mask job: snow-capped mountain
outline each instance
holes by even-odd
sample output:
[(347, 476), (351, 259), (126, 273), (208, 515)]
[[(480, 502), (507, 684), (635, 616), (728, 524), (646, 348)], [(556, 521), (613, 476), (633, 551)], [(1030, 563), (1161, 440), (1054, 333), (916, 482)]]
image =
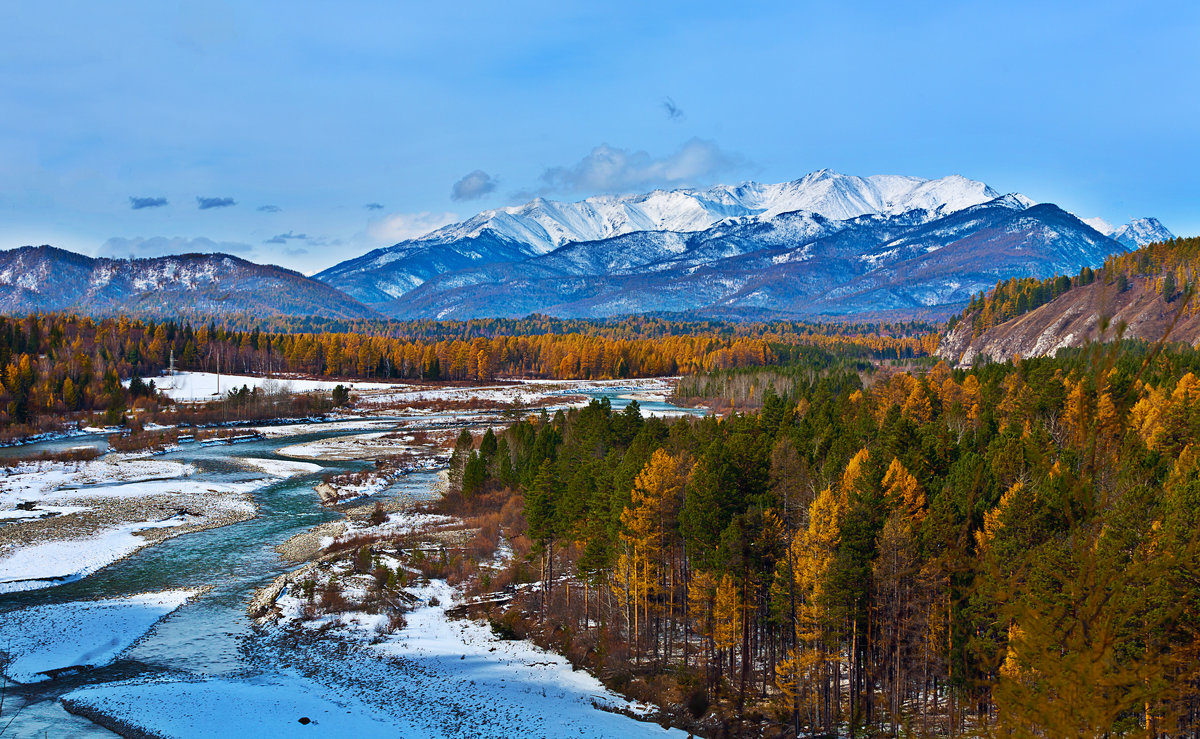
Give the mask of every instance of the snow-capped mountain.
[(1156, 242), (1167, 240), (1174, 238), (1174, 234), (1167, 229), (1155, 218), (1137, 218), (1121, 226), (1114, 226), (1103, 219), (1098, 218), (1083, 219), (1089, 226), (1132, 249)]
[(0, 252), (0, 312), (15, 314), (42, 311), (68, 310), (97, 315), (123, 314), (168, 317), (183, 315), (225, 316), (229, 314), (319, 316), (342, 318), (371, 318), (378, 314), (330, 286), (281, 267), (256, 264), (227, 254), (190, 254), (144, 259), (98, 259), (48, 246), (26, 247)]
[(956, 175), (932, 180), (892, 175), (861, 177), (821, 170), (794, 181), (595, 197), (572, 204), (538, 199), (520, 206), (485, 211), (465, 221), (340, 264), (316, 276), (389, 316), (458, 318), (548, 313), (563, 316), (594, 317), (650, 311), (686, 311), (728, 315), (755, 311), (797, 316), (891, 311), (901, 313), (949, 311), (1002, 278), (1070, 273), (1101, 263), (1108, 254), (1172, 235), (1155, 218), (1139, 219), (1119, 228), (1098, 220), (1084, 222), (1052, 205), (1040, 205), (1020, 194), (1001, 195), (985, 184)]
[(844, 220), (871, 213), (893, 215), (919, 208), (944, 214), (993, 199), (1000, 195), (985, 184), (956, 175), (934, 180), (888, 175), (865, 177), (846, 175), (823, 169), (795, 181), (776, 184), (749, 182), (734, 186), (720, 185), (704, 190), (657, 190), (646, 194), (592, 197), (578, 202), (560, 202), (539, 198), (523, 205), (485, 211), (464, 222), (444, 227), (414, 241), (418, 243), (443, 243), (478, 237), (487, 230), (509, 240), (527, 244), (535, 253), (544, 254), (567, 243), (605, 239), (636, 231), (689, 232), (703, 230), (726, 218), (754, 216), (766, 220), (781, 213), (802, 210), (833, 220)]
[(636, 232), (690, 233), (705, 230), (728, 219), (768, 221), (783, 213), (802, 211), (828, 220), (842, 221), (865, 215), (897, 215), (919, 209), (934, 218), (994, 199), (1000, 194), (983, 183), (955, 175), (933, 180), (898, 175), (851, 176), (825, 169), (791, 182), (772, 184), (749, 182), (734, 186), (722, 185), (703, 190), (658, 190), (644, 194), (594, 197), (574, 203), (537, 199), (523, 205), (485, 211), (465, 221), (440, 228), (424, 236), (381, 249), (333, 267), (315, 276), (368, 304), (393, 300), (435, 276), (471, 266), (540, 256), (567, 244), (609, 239)]
[(1007, 195), (938, 218), (920, 209), (894, 215), (869, 214), (838, 222), (804, 212), (788, 212), (766, 221), (748, 220), (721, 223), (713, 228), (693, 233), (637, 232), (599, 241), (570, 244), (548, 254), (513, 263), (483, 265), (435, 277), (399, 299), (377, 306), (381, 312), (399, 317), (463, 318), (489, 316), (521, 316), (536, 312), (568, 317), (601, 317), (640, 312), (667, 311), (726, 316), (770, 315), (796, 317), (861, 314), (928, 315), (951, 312), (977, 293), (1008, 277), (1075, 273), (1083, 265), (1096, 265), (1124, 247), (1051, 204), (1033, 205), (1021, 196)]

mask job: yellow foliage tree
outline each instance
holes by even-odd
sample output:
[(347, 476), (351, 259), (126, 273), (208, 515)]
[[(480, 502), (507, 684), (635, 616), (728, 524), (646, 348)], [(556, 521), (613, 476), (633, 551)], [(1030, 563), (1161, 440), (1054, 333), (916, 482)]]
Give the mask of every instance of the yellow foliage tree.
[(717, 586), (714, 603), (713, 628), (713, 638), (717, 648), (721, 650), (729, 650), (741, 640), (743, 603), (737, 580), (728, 574), (724, 574)]
[(639, 633), (639, 626), (649, 615), (651, 597), (662, 587), (660, 580), (665, 562), (668, 533), (675, 528), (674, 523), (682, 499), (688, 466), (685, 460), (673, 456), (658, 448), (635, 479), (631, 494), (630, 504), (622, 511), (620, 518), (624, 528), (621, 534), (622, 552), (618, 561), (618, 572), (624, 576), (616, 578), (615, 585), (632, 607), (634, 639)]
[(925, 516), (926, 497), (917, 480), (903, 465), (898, 458), (894, 458), (885, 474), (882, 482), (885, 493), (889, 501), (902, 509), (911, 523), (919, 523)]

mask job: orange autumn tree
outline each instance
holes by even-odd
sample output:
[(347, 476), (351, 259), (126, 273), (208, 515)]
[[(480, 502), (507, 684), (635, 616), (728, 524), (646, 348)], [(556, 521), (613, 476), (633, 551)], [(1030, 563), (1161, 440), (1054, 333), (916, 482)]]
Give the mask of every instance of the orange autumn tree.
[(635, 479), (630, 502), (621, 513), (620, 519), (623, 529), (620, 536), (621, 550), (617, 565), (620, 576), (614, 581), (619, 597), (628, 603), (632, 618), (632, 633), (635, 644), (640, 640), (641, 626), (649, 620), (652, 598), (660, 592), (673, 593), (676, 569), (673, 565), (676, 523), (690, 466), (688, 460), (672, 456), (662, 449), (657, 449)]

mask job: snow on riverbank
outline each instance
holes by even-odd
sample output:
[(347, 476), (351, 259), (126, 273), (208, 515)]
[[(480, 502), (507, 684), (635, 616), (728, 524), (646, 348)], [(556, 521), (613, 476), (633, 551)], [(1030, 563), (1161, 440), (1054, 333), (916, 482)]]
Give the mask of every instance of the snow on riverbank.
[(274, 477), (285, 478), (316, 473), (325, 469), (320, 465), (309, 462), (303, 462), (288, 460), (269, 459), (253, 457), (239, 457), (232, 460), (252, 469), (264, 472)]
[(184, 533), (212, 528), (252, 518), (257, 510), (251, 492), (279, 479), (319, 472), (323, 467), (311, 462), (244, 457), (232, 459), (265, 477), (243, 482), (210, 482), (194, 477), (197, 468), (191, 464), (112, 453), (101, 459), (77, 462), (29, 462), (16, 465), (0, 479), (0, 593), (38, 589), (78, 580), (157, 541)]
[(84, 461), (49, 461), (23, 462), (6, 469), (0, 479), (0, 509), (8, 509), (23, 501), (35, 500), (57, 490), (116, 482), (129, 482), (184, 477), (196, 473), (194, 465), (164, 460), (128, 457), (123, 455), (109, 455), (102, 458)]
[(106, 600), (65, 603), (31, 607), (4, 614), (0, 627), (0, 643), (13, 659), (5, 671), (10, 679), (24, 683), (41, 681), (50, 678), (45, 672), (74, 667), (94, 667), (107, 664), (144, 635), (163, 618), (174, 611), (199, 592), (195, 590), (174, 590)]
[(245, 386), (252, 389), (263, 386), (289, 392), (308, 392), (320, 390), (330, 390), (339, 384), (357, 391), (380, 391), (405, 387), (399, 383), (302, 379), (276, 376), (272, 378), (238, 375), (231, 375), (202, 372), (181, 372), (171, 376), (154, 377), (155, 387), (173, 399), (179, 401), (196, 401), (211, 400), (232, 390), (237, 390)]
[(434, 699), (439, 693), (454, 700), (490, 706), (499, 713), (508, 708), (503, 724), (515, 735), (536, 736), (684, 736), (684, 731), (664, 731), (659, 725), (637, 721), (596, 707), (625, 710), (641, 714), (649, 713), (650, 706), (635, 704), (608, 690), (599, 680), (584, 670), (577, 670), (563, 657), (523, 640), (501, 640), (488, 626), (472, 620), (452, 620), (446, 613), (458, 600), (456, 591), (442, 580), (436, 580), (413, 592), (426, 604), (407, 615), (407, 625), (396, 637), (372, 646), (372, 650), (393, 658), (418, 660), (443, 678), (431, 686)]
[(410, 386), (394, 392), (376, 393), (360, 398), (362, 404), (383, 404), (402, 406), (406, 403), (423, 403), (428, 402), (536, 405), (553, 404), (557, 396), (607, 391), (653, 392), (662, 397), (672, 391), (677, 378), (647, 378), (619, 380), (521, 380), (502, 385), (488, 384), (473, 386), (430, 387)]
[(384, 420), (365, 418), (350, 418), (341, 420), (322, 422), (310, 422), (281, 425), (268, 425), (253, 427), (251, 430), (259, 433), (268, 438), (274, 438), (313, 433), (322, 433), (348, 431), (369, 431), (394, 428), (398, 422), (394, 420)]
[(327, 438), (284, 447), (277, 450), (278, 455), (303, 459), (319, 459), (340, 461), (370, 459), (397, 454), (412, 448), (401, 436), (390, 435), (389, 432), (382, 431), (355, 435)]
[[(356, 686), (389, 685), (384, 708), (409, 727), (394, 734), (407, 737), (510, 737), (514, 736), (641, 737), (685, 737), (684, 732), (636, 720), (610, 709), (646, 714), (650, 707), (632, 703), (611, 692), (586, 671), (574, 670), (567, 660), (525, 641), (500, 640), (487, 626), (468, 620), (452, 620), (446, 613), (457, 601), (456, 591), (440, 579), (410, 591), (422, 604), (407, 615), (407, 625), (392, 636), (383, 632), (388, 616), (359, 613), (326, 616), (305, 625), (305, 630), (319, 629), (323, 648), (304, 649), (302, 660), (314, 666), (315, 673)], [(303, 602), (291, 594), (278, 599), (284, 614), (284, 628), (301, 613)], [(343, 650), (329, 647), (341, 640), (364, 655), (346, 661)]]
[(371, 707), (352, 697), (338, 694), (321, 684), (283, 669), (270, 675), (244, 679), (213, 679), (193, 681), (149, 680), (112, 683), (75, 690), (63, 699), (69, 711), (84, 714), (108, 728), (139, 731), (152, 736), (193, 738), (239, 736), (276, 736), (302, 733), (328, 737), (387, 738), (424, 736), (391, 717), (375, 715)]

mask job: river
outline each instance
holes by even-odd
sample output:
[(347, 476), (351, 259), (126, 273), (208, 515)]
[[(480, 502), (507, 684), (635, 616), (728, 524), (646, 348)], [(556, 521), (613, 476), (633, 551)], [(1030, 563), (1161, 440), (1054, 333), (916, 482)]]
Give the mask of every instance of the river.
[[(157, 673), (190, 676), (235, 676), (263, 668), (247, 662), (247, 643), (255, 639), (255, 628), (245, 611), (249, 597), (276, 577), (298, 565), (282, 560), (275, 547), (298, 533), (340, 517), (336, 511), (321, 506), (313, 488), (323, 474), (364, 468), (367, 463), (312, 460), (322, 466), (322, 471), (281, 480), (253, 491), (259, 514), (253, 519), (218, 528), (177, 536), (145, 548), (79, 581), (43, 589), (0, 595), (0, 646), (3, 650), (3, 621), (11, 611), (30, 606), (117, 597), (149, 591), (209, 588), (202, 595), (173, 612), (111, 664), (28, 685), (6, 683), (0, 726), (0, 736), (98, 737), (114, 735), (107, 730), (65, 711), (59, 699), (77, 688)], [(362, 431), (320, 431), (231, 445), (205, 447), (193, 444), (161, 457), (196, 465), (195, 479), (230, 482), (261, 478), (230, 458), (282, 459), (275, 450), (294, 444), (357, 433)], [(414, 501), (434, 494), (435, 473), (414, 473), (404, 476), (376, 497), (402, 496)], [(84, 445), (103, 446), (100, 438), (80, 437), (72, 440), (44, 442), (24, 448), (24, 452)], [(653, 396), (638, 400), (645, 414), (697, 412), (676, 407)], [(590, 397), (608, 397), (616, 409), (623, 409), (636, 394), (621, 390), (587, 393)], [(437, 420), (427, 415), (394, 420)]]

